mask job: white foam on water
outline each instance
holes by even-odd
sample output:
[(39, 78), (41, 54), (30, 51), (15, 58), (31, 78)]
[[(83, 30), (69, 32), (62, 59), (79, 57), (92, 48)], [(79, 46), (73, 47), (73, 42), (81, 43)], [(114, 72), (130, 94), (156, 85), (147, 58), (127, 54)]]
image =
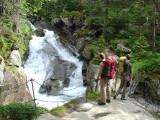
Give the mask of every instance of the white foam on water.
[[(53, 31), (50, 31), (45, 29), (45, 36), (43, 37), (38, 37), (33, 35), (31, 41), (30, 39), (29, 48), (29, 55), (27, 60), (24, 65), (26, 71), (27, 79), (27, 80), (34, 79), (33, 84), (34, 88), (34, 92), (37, 105), (51, 109), (55, 107), (63, 105), (65, 103), (73, 98), (83, 96), (86, 90), (86, 87), (83, 86), (82, 66), (84, 64), (80, 61), (74, 56), (65, 48), (63, 46), (59, 41)], [(54, 56), (50, 56), (43, 52), (44, 46), (46, 43), (46, 42), (50, 43), (58, 52), (58, 57), (63, 60), (66, 60), (70, 62), (75, 64), (77, 67), (77, 68), (70, 77), (69, 79), (70, 79), (69, 87), (68, 88), (64, 88), (61, 92), (61, 95), (57, 96), (49, 96), (46, 94), (41, 94), (38, 92), (40, 87), (40, 85), (42, 85), (46, 77), (48, 76), (46, 71), (47, 71), (49, 63), (50, 63), (50, 59), (54, 59), (56, 57)], [(28, 84), (30, 92), (32, 92), (31, 93), (33, 97), (33, 94), (32, 85), (30, 81)]]

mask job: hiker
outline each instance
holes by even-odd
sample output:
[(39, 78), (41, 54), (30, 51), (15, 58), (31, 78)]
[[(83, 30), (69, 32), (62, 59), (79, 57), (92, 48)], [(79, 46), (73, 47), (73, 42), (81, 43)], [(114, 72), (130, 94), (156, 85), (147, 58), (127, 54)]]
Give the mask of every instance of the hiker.
[(123, 64), (124, 68), (121, 74), (121, 81), (120, 85), (118, 89), (113, 97), (115, 100), (116, 98), (122, 89), (123, 89), (122, 93), (121, 100), (127, 100), (126, 97), (126, 92), (127, 86), (128, 88), (132, 80), (132, 63), (130, 61), (130, 55), (128, 54), (127, 53), (126, 58), (124, 61), (124, 66)]
[(105, 51), (108, 56), (112, 61), (111, 75), (110, 78), (111, 76), (110, 84), (111, 88), (111, 92), (115, 93), (116, 89), (116, 74), (118, 70), (118, 59), (119, 57), (114, 54), (113, 53), (113, 52), (108, 49), (105, 50)]
[(107, 103), (105, 102), (110, 103), (110, 88), (111, 90), (110, 83), (110, 78), (111, 80), (110, 75), (110, 71), (105, 70), (106, 73), (104, 74), (109, 74), (107, 75), (103, 75), (104, 73), (102, 72), (104, 72), (104, 68), (106, 64), (111, 65), (111, 60), (108, 55), (107, 53), (106, 57), (105, 59), (105, 54), (103, 53), (102, 52), (99, 56), (99, 60), (101, 61), (100, 64), (100, 69), (97, 77), (96, 80), (97, 82), (100, 78), (100, 85), (101, 97), (101, 101), (98, 102), (98, 105), (104, 105)]

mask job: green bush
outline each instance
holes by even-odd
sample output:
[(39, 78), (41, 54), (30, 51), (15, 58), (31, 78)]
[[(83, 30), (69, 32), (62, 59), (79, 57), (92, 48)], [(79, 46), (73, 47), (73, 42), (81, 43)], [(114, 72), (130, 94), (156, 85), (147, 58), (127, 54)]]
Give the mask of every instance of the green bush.
[(0, 53), (5, 59), (9, 56), (8, 55), (7, 51), (10, 51), (12, 43), (7, 42), (6, 38), (2, 35), (0, 37), (0, 43), (2, 47), (1, 51), (0, 52)]
[(72, 11), (70, 12), (65, 12), (61, 13), (61, 16), (66, 17), (82, 17), (82, 13), (81, 13), (78, 11)]
[(37, 112), (36, 114), (35, 106), (34, 104), (28, 103), (12, 103), (5, 106), (3, 105), (0, 106), (0, 115), (1, 115), (0, 117), (4, 118), (4, 119), (8, 117), (8, 115), (11, 119), (18, 120), (30, 120), (34, 118), (35, 117), (37, 116), (35, 115), (41, 115), (39, 114), (46, 113), (47, 111), (47, 109), (41, 107), (37, 107)]
[(115, 38), (112, 42), (111, 40), (109, 47), (108, 45), (109, 49), (114, 50), (117, 48), (117, 44), (119, 43), (119, 39), (117, 38)]
[(88, 48), (87, 47), (87, 51), (91, 53), (93, 57), (91, 61), (90, 59), (90, 64), (99, 64), (99, 60), (98, 57), (99, 53), (104, 52), (105, 52), (105, 48), (106, 49), (109, 47), (107, 43), (105, 41), (103, 37), (104, 36), (100, 36), (98, 39), (98, 40), (89, 41), (91, 42)]
[(100, 99), (101, 93), (99, 92), (89, 92), (86, 96), (87, 99), (92, 100), (96, 100)]
[(51, 110), (51, 114), (57, 116), (62, 116), (67, 112), (67, 108), (65, 106), (61, 106), (56, 108), (55, 108)]
[(74, 99), (66, 103), (62, 106), (57, 107), (52, 109), (50, 112), (52, 115), (60, 117), (66, 116), (65, 115), (70, 113), (73, 112), (76, 104), (76, 99)]
[(148, 59), (144, 60), (134, 61), (133, 66), (133, 75), (136, 76), (140, 73), (143, 73), (143, 77), (146, 78), (152, 74), (156, 74), (160, 73), (160, 68), (159, 70), (160, 64), (160, 54), (150, 54), (147, 56), (146, 54), (147, 58)]
[[(103, 25), (104, 23), (103, 17), (96, 17), (96, 16), (94, 18), (91, 19), (91, 24), (96, 27), (95, 28), (97, 28), (102, 31)], [(93, 27), (94, 28), (94, 27)]]
[(15, 46), (17, 47), (15, 48), (18, 48), (20, 53), (23, 59), (23, 56), (27, 49), (28, 49), (29, 39), (31, 39), (31, 29), (29, 25), (26, 21), (25, 22), (23, 18), (23, 24), (22, 22), (19, 26), (19, 31), (21, 32), (15, 32), (13, 29), (13, 22), (10, 20), (9, 15), (5, 15), (3, 16), (2, 17), (3, 23), (4, 23), (2, 27), (4, 29), (2, 29), (3, 31), (1, 36), (0, 37), (0, 46), (1, 50), (0, 53), (6, 60), (9, 57), (11, 50), (12, 47)]

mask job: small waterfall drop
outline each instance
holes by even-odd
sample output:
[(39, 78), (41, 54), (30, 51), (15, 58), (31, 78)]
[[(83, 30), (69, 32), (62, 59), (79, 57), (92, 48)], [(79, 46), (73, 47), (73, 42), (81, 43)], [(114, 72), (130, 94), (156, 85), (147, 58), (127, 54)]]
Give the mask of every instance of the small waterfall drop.
[[(65, 48), (63, 46), (59, 41), (53, 31), (50, 31), (45, 29), (44, 32), (45, 32), (45, 36), (43, 37), (38, 37), (34, 35), (33, 34), (32, 39), (29, 44), (29, 55), (27, 60), (24, 65), (26, 72), (27, 76), (27, 80), (34, 79), (33, 83), (35, 96), (36, 100), (36, 103), (40, 106), (47, 107), (45, 108), (51, 109), (58, 106), (62, 105), (66, 102), (74, 98), (81, 96), (83, 96), (86, 90), (86, 87), (83, 87), (83, 83), (82, 68), (83, 62), (80, 61), (74, 56)], [(56, 58), (57, 56), (51, 56), (46, 54), (43, 50), (45, 49), (44, 47), (47, 41), (57, 52), (58, 57), (59, 58), (62, 60), (66, 60), (72, 62), (70, 63), (74, 63), (77, 67), (76, 69), (69, 78), (70, 80), (69, 87), (65, 88), (60, 92), (62, 94), (58, 96), (47, 96), (47, 94), (41, 94), (38, 92), (40, 87), (40, 84), (41, 86), (48, 75), (47, 70), (49, 66), (50, 60), (52, 60)], [(32, 86), (30, 81), (28, 84), (30, 92), (31, 92), (32, 95)]]

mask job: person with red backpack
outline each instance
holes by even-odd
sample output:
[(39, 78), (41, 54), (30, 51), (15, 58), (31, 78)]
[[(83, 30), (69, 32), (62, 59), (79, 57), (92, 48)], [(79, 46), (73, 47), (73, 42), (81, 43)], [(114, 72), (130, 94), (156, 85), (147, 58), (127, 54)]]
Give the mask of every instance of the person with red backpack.
[(121, 100), (127, 100), (126, 97), (126, 91), (127, 87), (129, 87), (132, 80), (132, 63), (130, 62), (130, 58), (131, 58), (129, 54), (128, 55), (127, 53), (126, 58), (124, 61), (123, 66), (123, 70), (121, 74), (121, 81), (120, 85), (118, 89), (113, 97), (115, 100), (116, 98), (119, 94), (122, 89), (123, 89), (122, 93)]
[(101, 96), (102, 94), (101, 99), (102, 100), (98, 102), (98, 105), (106, 105), (106, 101), (108, 103), (112, 102), (110, 101), (111, 91), (111, 81), (109, 81), (113, 78), (111, 77), (115, 77), (114, 71), (112, 71), (113, 67), (112, 64), (112, 60), (111, 55), (110, 57), (107, 53), (106, 57), (107, 55), (106, 59), (105, 56), (102, 52), (99, 56), (100, 62), (101, 60), (100, 65), (100, 69), (97, 77), (96, 80), (97, 82), (100, 78), (100, 86)]

